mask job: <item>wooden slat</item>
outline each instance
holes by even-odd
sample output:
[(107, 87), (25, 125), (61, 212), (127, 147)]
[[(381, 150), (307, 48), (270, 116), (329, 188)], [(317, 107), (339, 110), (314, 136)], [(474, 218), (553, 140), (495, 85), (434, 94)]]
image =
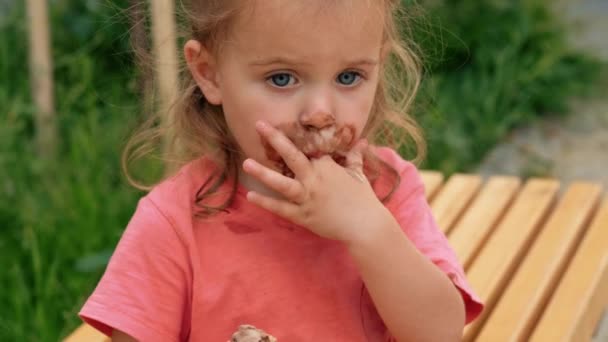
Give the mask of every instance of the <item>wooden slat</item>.
[(435, 171), (426, 170), (421, 172), (420, 173), (423, 182), (425, 186), (425, 194), (428, 202), (431, 200), (440, 188), (444, 181), (444, 177), (442, 173)]
[(476, 254), (487, 239), (493, 228), (495, 228), (498, 221), (503, 215), (519, 190), (521, 186), (521, 182), (519, 178), (515, 177), (491, 177), (484, 186), (480, 193), (458, 223), (454, 228), (449, 235), (449, 241), (464, 268), (468, 268)]
[(471, 200), (477, 193), (481, 185), (482, 180), (480, 176), (474, 175), (454, 174), (442, 188), (439, 193), (431, 203), (431, 209), (439, 227), (444, 233), (448, 232), (467, 206)]
[(559, 186), (558, 181), (545, 179), (533, 179), (528, 181), (510, 209), (483, 247), (467, 272), (468, 280), (479, 296), (485, 302), (485, 308), (481, 315), (472, 323), (466, 326), (463, 336), (463, 341), (473, 341), (492, 309), (515, 267), (525, 255), (525, 251), (535, 236), (553, 202)]
[(111, 339), (106, 336), (91, 326), (87, 324), (83, 324), (76, 329), (73, 333), (63, 340), (63, 342), (111, 342)]
[(564, 276), (531, 337), (531, 342), (542, 342), (546, 341), (565, 342), (589, 341), (604, 309), (608, 306), (608, 199), (607, 199), (592, 222), (590, 227), (579, 247), (573, 260)]
[(583, 183), (578, 183), (571, 186), (552, 213), (533, 245), (498, 302), (478, 337), (479, 341), (522, 341), (528, 339), (533, 328), (572, 256), (584, 232), (587, 223), (598, 203), (601, 187), (595, 184)]

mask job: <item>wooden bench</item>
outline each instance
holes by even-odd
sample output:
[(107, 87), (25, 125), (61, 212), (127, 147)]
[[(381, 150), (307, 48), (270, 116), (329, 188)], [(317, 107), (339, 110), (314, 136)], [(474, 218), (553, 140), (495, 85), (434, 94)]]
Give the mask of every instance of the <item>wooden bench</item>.
[[(425, 171), (423, 177), (429, 202), (440, 227), (444, 230), (463, 265), (473, 287), (486, 304), (486, 309), (476, 321), (465, 328), (463, 341), (570, 341), (575, 342), (590, 341), (604, 310), (608, 305), (608, 199), (603, 198), (601, 186), (581, 181), (561, 188), (559, 181), (548, 179), (531, 179), (525, 182), (515, 177), (491, 177), (485, 181), (478, 175), (455, 174), (445, 182), (441, 173)], [(65, 340), (70, 342), (110, 340), (89, 326), (83, 324)]]

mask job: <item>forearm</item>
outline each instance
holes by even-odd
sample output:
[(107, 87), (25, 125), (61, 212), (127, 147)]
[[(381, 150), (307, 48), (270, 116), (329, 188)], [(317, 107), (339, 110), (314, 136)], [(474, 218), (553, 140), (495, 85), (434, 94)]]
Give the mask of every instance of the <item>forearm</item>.
[(464, 306), (459, 293), (447, 276), (418, 251), (401, 230), (398, 224), (391, 216), (383, 225), (364, 238), (348, 243), (348, 247), (380, 315), (391, 333), (399, 342), (410, 341), (460, 341), (465, 318)]

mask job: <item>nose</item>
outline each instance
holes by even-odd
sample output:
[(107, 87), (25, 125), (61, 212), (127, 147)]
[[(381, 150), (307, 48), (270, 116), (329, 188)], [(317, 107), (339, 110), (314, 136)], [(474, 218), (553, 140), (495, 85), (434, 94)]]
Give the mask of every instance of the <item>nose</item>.
[(336, 121), (334, 115), (326, 111), (317, 111), (310, 113), (305, 113), (301, 115), (299, 120), (301, 125), (308, 129), (316, 129), (321, 130), (327, 127), (334, 125)]
[(299, 121), (302, 126), (308, 129), (314, 129), (321, 130), (336, 124), (336, 118), (333, 112), (331, 104), (330, 96), (324, 96), (317, 91), (309, 105), (299, 116)]

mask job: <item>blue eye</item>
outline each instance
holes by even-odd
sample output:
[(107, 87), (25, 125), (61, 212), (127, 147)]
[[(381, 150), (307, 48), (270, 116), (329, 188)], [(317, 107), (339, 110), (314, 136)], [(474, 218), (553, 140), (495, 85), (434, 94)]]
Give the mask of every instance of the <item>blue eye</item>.
[(361, 76), (358, 72), (352, 71), (348, 71), (350, 72), (345, 72), (341, 73), (338, 77), (338, 82), (344, 85), (353, 85)]
[(287, 73), (279, 73), (269, 77), (268, 80), (274, 85), (278, 87), (285, 87), (291, 84), (290, 80), (293, 80), (293, 76)]

